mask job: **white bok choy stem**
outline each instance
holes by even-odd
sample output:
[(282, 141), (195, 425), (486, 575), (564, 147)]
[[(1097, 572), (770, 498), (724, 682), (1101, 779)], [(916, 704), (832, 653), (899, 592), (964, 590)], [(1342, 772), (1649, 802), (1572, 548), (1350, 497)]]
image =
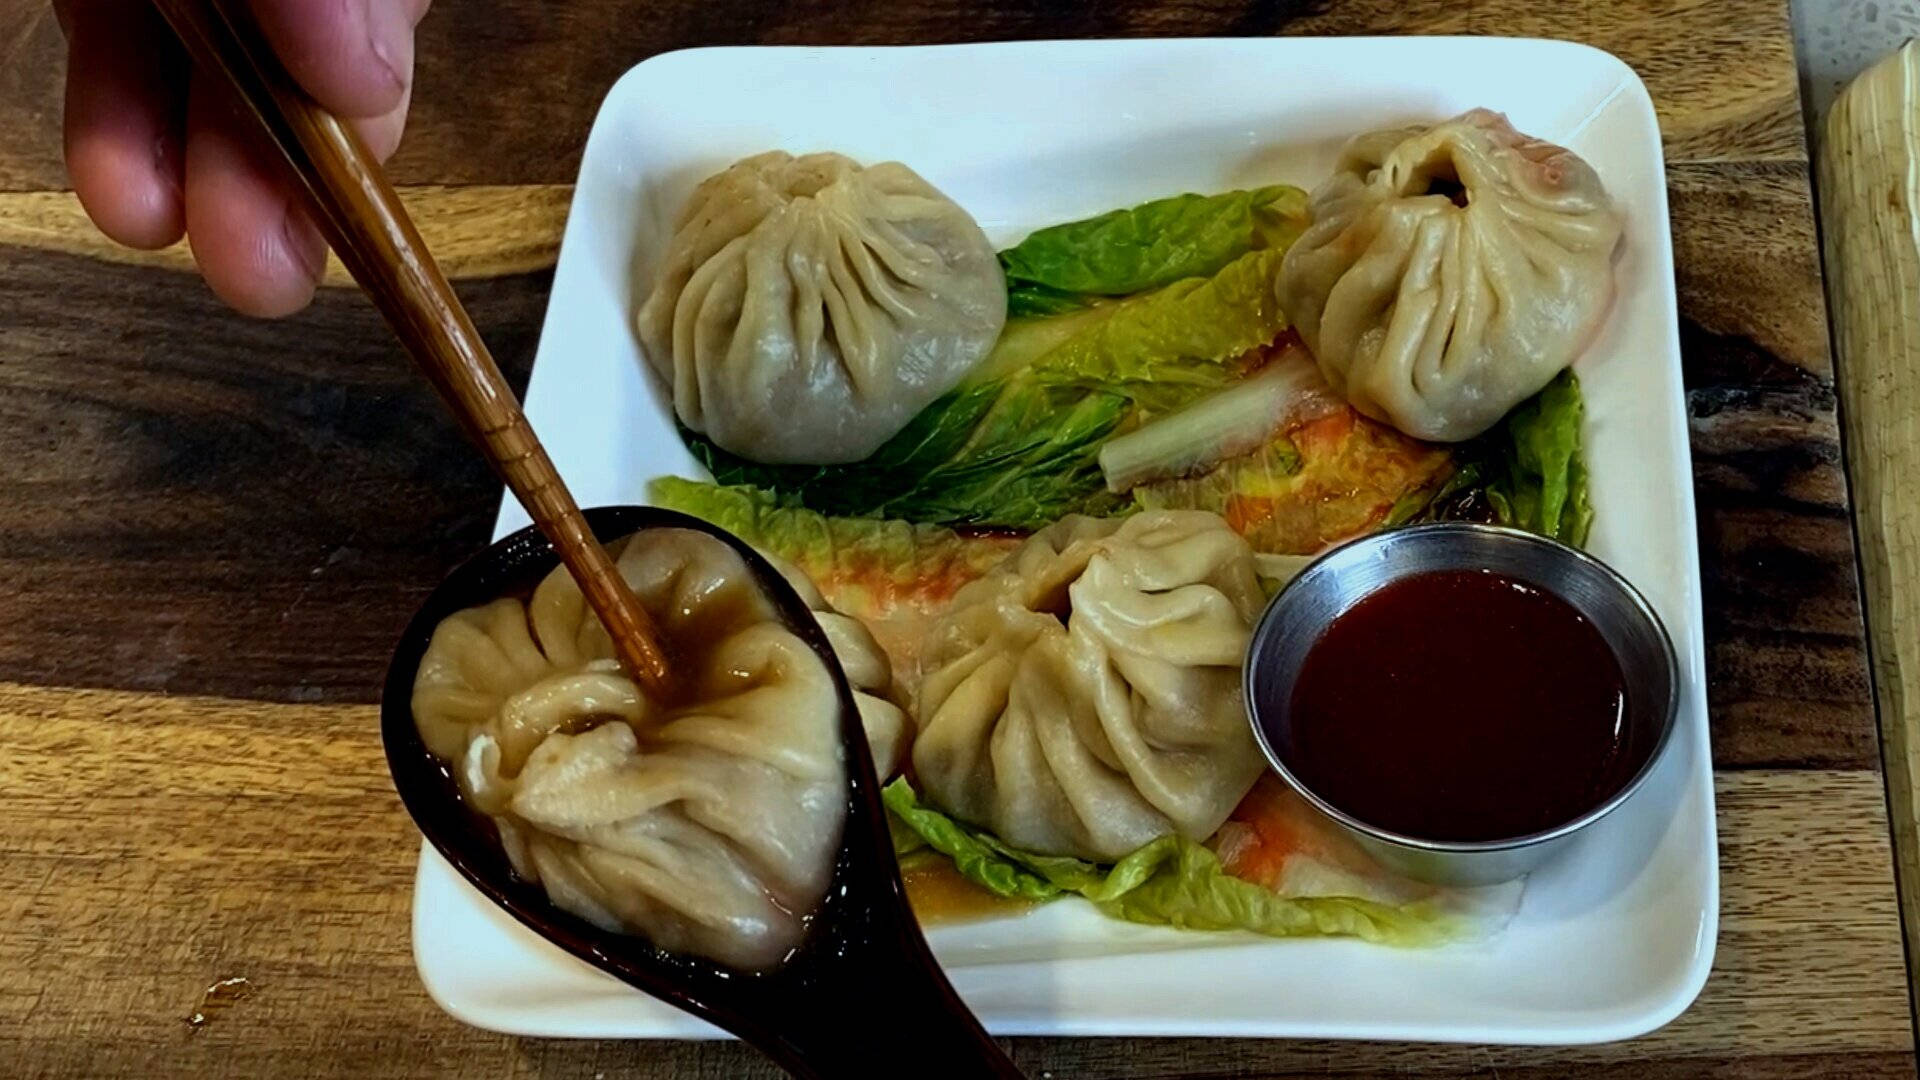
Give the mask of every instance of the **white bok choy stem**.
[(1097, 457), (1109, 490), (1120, 494), (1142, 483), (1202, 473), (1221, 461), (1258, 450), (1282, 430), (1340, 407), (1341, 402), (1324, 381), (1308, 351), (1295, 344), (1252, 375), (1182, 409), (1149, 422), (1134, 431), (1105, 442)]

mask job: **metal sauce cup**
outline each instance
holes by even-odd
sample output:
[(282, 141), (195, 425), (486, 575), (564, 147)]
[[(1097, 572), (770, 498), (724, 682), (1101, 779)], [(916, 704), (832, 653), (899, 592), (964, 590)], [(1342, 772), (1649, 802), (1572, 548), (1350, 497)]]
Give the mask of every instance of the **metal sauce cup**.
[[(1521, 877), (1571, 846), (1583, 830), (1624, 803), (1641, 787), (1670, 740), (1679, 702), (1678, 661), (1667, 632), (1648, 602), (1614, 570), (1586, 553), (1532, 533), (1484, 524), (1443, 523), (1392, 530), (1352, 542), (1325, 555), (1295, 577), (1270, 604), (1253, 634), (1244, 669), (1245, 700), (1255, 736), (1273, 767), (1289, 785), (1387, 867), (1419, 880), (1448, 885), (1484, 885)], [(1591, 621), (1618, 661), (1626, 685), (1630, 751), (1643, 758), (1619, 790), (1579, 816), (1545, 831), (1503, 839), (1471, 842), (1431, 840), (1378, 828), (1327, 802), (1292, 773), (1286, 755), (1293, 688), (1305, 658), (1328, 626), (1362, 599), (1389, 584), (1418, 574), (1462, 570), (1489, 570), (1536, 587), (1567, 602)]]

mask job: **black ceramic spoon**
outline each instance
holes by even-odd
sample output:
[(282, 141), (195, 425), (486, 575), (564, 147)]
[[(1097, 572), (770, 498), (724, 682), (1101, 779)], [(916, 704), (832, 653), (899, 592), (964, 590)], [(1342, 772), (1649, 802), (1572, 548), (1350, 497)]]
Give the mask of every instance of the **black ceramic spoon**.
[[(306, 97), (286, 74), (241, 0), (154, 0), (203, 75), (227, 85), (270, 148), (285, 160), (329, 242), (380, 309), (473, 440), (542, 529), (518, 532), (465, 564), (434, 592), (400, 643), (383, 695), (383, 741), (401, 798), (429, 841), (480, 891), (528, 926), (590, 964), (741, 1036), (800, 1077), (855, 1077), (904, 1066), (917, 1076), (1010, 1077), (1019, 1075), (959, 1000), (925, 946), (899, 880), (870, 754), (845, 676), (813, 616), (769, 564), (732, 535), (680, 514), (639, 508), (611, 508), (582, 515), (380, 168), (349, 128)], [(656, 949), (638, 937), (604, 931), (551, 905), (541, 889), (514, 876), (492, 823), (467, 809), (446, 768), (429, 755), (412, 722), (410, 699), (415, 673), (435, 625), (454, 611), (529, 586), (564, 560), (606, 626), (623, 667), (649, 691), (669, 688), (673, 675), (650, 621), (598, 542), (661, 525), (695, 529), (723, 540), (743, 557), (787, 624), (819, 655), (835, 681), (850, 804), (830, 889), (798, 951), (772, 973), (743, 973)]]
[(382, 736), (394, 782), (409, 813), (435, 848), (477, 889), (529, 928), (579, 958), (646, 992), (734, 1033), (799, 1077), (848, 1078), (888, 1074), (921, 1077), (1017, 1077), (1021, 1075), (959, 999), (925, 945), (900, 881), (873, 765), (851, 690), (822, 630), (798, 595), (764, 558), (725, 530), (675, 511), (629, 506), (585, 510), (587, 521), (602, 543), (642, 530), (666, 527), (694, 529), (718, 538), (740, 554), (785, 623), (823, 659), (836, 685), (850, 802), (831, 884), (802, 944), (783, 966), (762, 974), (733, 972), (703, 959), (666, 953), (638, 937), (604, 930), (553, 906), (542, 889), (515, 876), (490, 821), (467, 808), (446, 765), (429, 755), (412, 717), (411, 700), (417, 668), (436, 625), (454, 612), (510, 594), (527, 592), (559, 563), (547, 540), (533, 527), (514, 533), (462, 564), (434, 591), (405, 630), (388, 673), (382, 701)]

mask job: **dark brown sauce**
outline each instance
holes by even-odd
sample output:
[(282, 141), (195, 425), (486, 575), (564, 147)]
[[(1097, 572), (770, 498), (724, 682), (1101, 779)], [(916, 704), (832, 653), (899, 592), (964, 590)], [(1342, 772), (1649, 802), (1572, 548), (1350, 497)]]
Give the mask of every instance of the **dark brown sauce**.
[(1414, 576), (1381, 588), (1336, 619), (1309, 651), (1294, 687), (1280, 748), (1296, 777), (1321, 798), (1363, 822), (1411, 837), (1448, 841), (1485, 841), (1525, 836), (1566, 824), (1624, 787), (1633, 762), (1624, 681), (1618, 661), (1596, 628), (1566, 601), (1533, 586), (1487, 571), (1446, 571)]
[[(656, 642), (679, 672), (704, 670), (715, 647), (727, 636), (726, 630), (749, 622), (778, 621), (779, 617), (769, 603), (766, 590), (751, 580), (752, 574), (743, 564), (731, 579), (742, 582), (741, 587), (704, 591), (695, 602), (701, 606), (691, 617), (683, 610), (671, 635), (660, 629)], [(527, 633), (537, 642), (539, 631), (534, 623), (533, 604), (536, 593), (549, 576), (565, 572), (557, 568), (541, 578), (499, 590), (496, 599), (511, 599), (523, 604)], [(695, 680), (678, 678), (669, 681), (665, 698), (657, 697), (643, 687), (638, 688), (652, 706), (670, 708), (686, 705), (701, 695)], [(583, 733), (617, 716), (595, 714), (575, 718), (557, 730), (570, 734)], [(632, 536), (624, 536), (605, 544), (609, 557), (617, 564)], [(649, 733), (649, 728), (638, 728), (634, 733), (644, 739)], [(658, 620), (662, 612), (649, 613)]]

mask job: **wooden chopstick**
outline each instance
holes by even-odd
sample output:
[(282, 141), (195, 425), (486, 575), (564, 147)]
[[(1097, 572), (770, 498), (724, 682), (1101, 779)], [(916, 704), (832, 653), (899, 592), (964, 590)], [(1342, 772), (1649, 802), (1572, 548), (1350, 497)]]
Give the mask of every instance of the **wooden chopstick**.
[(667, 696), (671, 673), (655, 627), (589, 527), (471, 321), (377, 163), (350, 128), (310, 99), (285, 71), (243, 5), (212, 0), (154, 0), (200, 70), (229, 84), (306, 191), (317, 225), (352, 275), (382, 312), (423, 373), (551, 543), (607, 629), (623, 667), (655, 697)]

